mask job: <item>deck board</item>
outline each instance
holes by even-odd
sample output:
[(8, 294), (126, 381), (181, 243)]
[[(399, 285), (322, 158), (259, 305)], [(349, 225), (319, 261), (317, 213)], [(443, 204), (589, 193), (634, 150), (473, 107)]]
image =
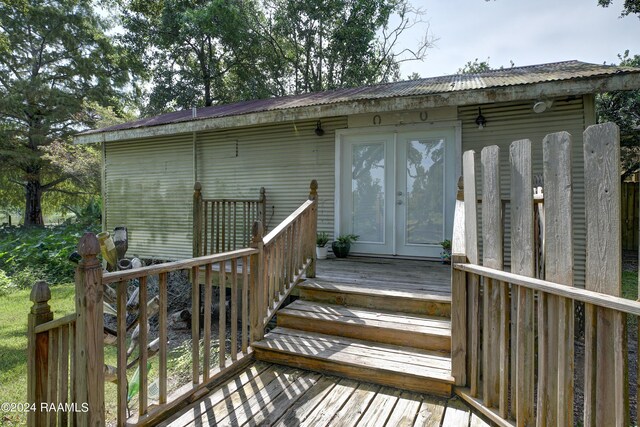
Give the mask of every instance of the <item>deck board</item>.
[(452, 398), (450, 405), (446, 399), (372, 384), (279, 365), (256, 362), (237, 377), (210, 392), (207, 396), (181, 410), (160, 425), (176, 427), (217, 425), (278, 426), (306, 425), (311, 426), (354, 426), (358, 425), (381, 426), (440, 426), (462, 418), (474, 425), (485, 425), (460, 399)]
[(450, 295), (450, 280), (451, 266), (432, 261), (411, 259), (350, 256), (344, 259), (340, 259), (331, 257), (325, 260), (317, 260), (316, 273), (317, 280), (328, 282), (356, 285), (372, 289), (393, 290), (402, 292), (425, 293), (432, 293), (444, 295)]

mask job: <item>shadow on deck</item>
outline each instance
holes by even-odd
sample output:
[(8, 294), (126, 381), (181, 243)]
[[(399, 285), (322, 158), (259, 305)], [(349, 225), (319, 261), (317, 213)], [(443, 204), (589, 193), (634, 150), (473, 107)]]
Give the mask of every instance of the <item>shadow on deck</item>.
[(323, 426), (328, 425), (351, 426), (489, 426), (488, 422), (482, 419), (457, 398), (446, 399), (384, 386), (263, 362), (256, 362), (231, 380), (212, 390), (209, 394), (178, 412), (160, 425), (179, 427), (188, 426), (241, 425), (288, 426)]

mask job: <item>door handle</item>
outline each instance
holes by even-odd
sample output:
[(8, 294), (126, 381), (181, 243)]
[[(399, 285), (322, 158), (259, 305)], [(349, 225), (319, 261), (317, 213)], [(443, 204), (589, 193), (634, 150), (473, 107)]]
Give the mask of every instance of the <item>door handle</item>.
[(398, 205), (402, 205), (403, 203), (403, 201), (401, 200), (397, 200), (396, 204)]
[(398, 191), (397, 194), (399, 196), (403, 196), (403, 192), (402, 191)]

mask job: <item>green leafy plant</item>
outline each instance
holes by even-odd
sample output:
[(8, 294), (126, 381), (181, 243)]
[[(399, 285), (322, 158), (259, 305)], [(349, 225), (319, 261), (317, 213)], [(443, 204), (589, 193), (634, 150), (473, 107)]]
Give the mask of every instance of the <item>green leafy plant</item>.
[(326, 232), (322, 232), (317, 234), (316, 243), (317, 246), (320, 247), (325, 247), (326, 245), (329, 241), (329, 237), (327, 233)]
[(335, 241), (332, 244), (332, 250), (335, 256), (339, 258), (344, 258), (348, 256), (350, 250), (351, 244), (359, 239), (359, 236), (354, 234), (344, 234), (337, 237)]
[(0, 228), (0, 269), (4, 271), (16, 288), (28, 288), (38, 280), (45, 280), (51, 284), (68, 282), (73, 281), (74, 269), (75, 265), (69, 261), (69, 257), (76, 249), (78, 241), (85, 231), (99, 232), (99, 226), (95, 224), (77, 223), (72, 223), (51, 227), (42, 228), (26, 227), (8, 227)]
[(6, 274), (3, 270), (0, 270), (0, 296), (6, 295), (6, 294), (11, 292), (12, 291), (17, 289), (14, 283), (13, 282)]
[(336, 242), (340, 243), (341, 244), (350, 244), (358, 240), (360, 236), (353, 234), (345, 234), (341, 235), (336, 238)]
[(451, 251), (452, 245), (451, 240), (447, 239), (439, 243), (442, 246), (443, 250), (440, 254), (441, 260), (443, 264), (447, 264), (451, 263)]

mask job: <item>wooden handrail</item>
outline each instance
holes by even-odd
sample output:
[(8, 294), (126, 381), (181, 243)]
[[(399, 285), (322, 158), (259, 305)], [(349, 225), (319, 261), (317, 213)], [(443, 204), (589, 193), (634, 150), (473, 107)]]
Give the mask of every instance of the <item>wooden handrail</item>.
[(482, 266), (464, 263), (457, 263), (452, 266), (455, 270), (478, 275), (482, 277), (488, 278), (546, 293), (601, 307), (612, 309), (621, 312), (637, 316), (640, 316), (640, 302), (584, 289), (511, 273)]
[(102, 280), (102, 284), (109, 284), (134, 279), (143, 276), (153, 275), (186, 269), (224, 261), (244, 256), (252, 255), (257, 253), (256, 249), (246, 248), (233, 251), (176, 261), (142, 267), (136, 269), (105, 273)]
[(75, 323), (77, 316), (76, 312), (57, 319), (55, 319), (50, 321), (36, 326), (34, 331), (36, 334), (40, 333), (66, 325)]
[(281, 235), (284, 230), (288, 227), (303, 213), (312, 206), (315, 204), (315, 200), (307, 200), (275, 228), (264, 237), (264, 246), (268, 245), (275, 239)]

